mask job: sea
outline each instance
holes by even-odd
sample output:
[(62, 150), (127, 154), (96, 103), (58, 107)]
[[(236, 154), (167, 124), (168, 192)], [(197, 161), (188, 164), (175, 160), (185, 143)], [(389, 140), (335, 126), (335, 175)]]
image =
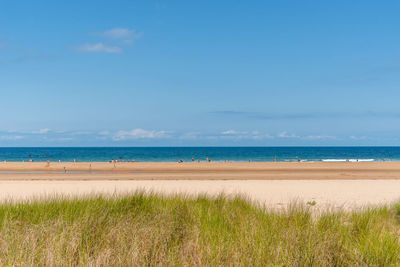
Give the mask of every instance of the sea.
[(400, 147), (367, 147), (362, 147), (14, 147), (16, 148), (6, 147), (0, 148), (0, 161), (10, 161), (14, 162), (31, 161), (37, 162), (50, 160), (54, 161), (71, 162), (75, 161), (80, 162), (108, 162), (112, 160), (143, 162), (177, 162), (181, 160), (184, 162), (199, 161), (205, 161), (208, 157), (211, 161), (254, 162), (271, 162), (275, 161), (282, 162), (300, 161), (307, 162), (327, 162), (356, 161), (363, 162), (378, 161), (400, 161)]

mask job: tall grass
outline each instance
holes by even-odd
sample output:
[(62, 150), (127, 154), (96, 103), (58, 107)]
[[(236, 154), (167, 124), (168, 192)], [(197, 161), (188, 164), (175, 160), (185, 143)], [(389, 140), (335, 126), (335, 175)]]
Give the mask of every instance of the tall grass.
[(315, 216), (306, 205), (293, 204), (283, 211), (272, 211), (253, 204), (240, 197), (230, 198), (221, 195), (213, 198), (202, 196), (191, 198), (183, 196), (162, 196), (154, 194), (136, 193), (128, 196), (112, 197), (96, 196), (73, 199), (57, 198), (26, 203), (5, 203), (0, 205), (0, 266), (106, 266), (110, 265), (119, 266), (163, 266), (167, 265), (188, 266), (198, 265), (213, 266), (349, 266), (391, 266), (400, 265), (400, 245), (399, 240), (400, 222), (400, 205), (391, 207), (371, 208), (356, 212), (328, 212)]

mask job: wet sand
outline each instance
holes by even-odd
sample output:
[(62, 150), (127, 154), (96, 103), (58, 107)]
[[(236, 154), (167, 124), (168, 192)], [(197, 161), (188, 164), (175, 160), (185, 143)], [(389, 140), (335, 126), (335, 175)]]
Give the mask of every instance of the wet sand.
[(351, 162), (329, 163), (269, 163), (241, 162), (228, 163), (222, 162), (200, 163), (86, 163), (65, 163), (53, 162), (49, 164), (37, 162), (0, 162), (0, 180), (348, 180), (371, 179), (400, 179), (400, 162)]

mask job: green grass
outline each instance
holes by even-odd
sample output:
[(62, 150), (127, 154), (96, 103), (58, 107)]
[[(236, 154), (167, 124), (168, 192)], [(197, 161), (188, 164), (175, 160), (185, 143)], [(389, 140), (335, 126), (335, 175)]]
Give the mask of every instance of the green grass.
[(313, 205), (292, 204), (284, 210), (278, 211), (269, 210), (251, 203), (240, 197), (228, 198), (222, 195), (214, 198), (202, 196), (194, 198), (182, 196), (161, 196), (154, 194), (145, 194), (140, 192), (128, 196), (108, 197), (95, 196), (75, 199), (56, 198), (48, 200), (40, 200), (23, 203), (8, 203), (0, 204), (0, 266), (106, 266), (110, 265), (119, 266), (192, 266), (196, 265), (213, 266), (377, 266), (400, 266), (400, 205), (366, 209), (355, 212), (326, 212), (315, 216), (312, 211)]

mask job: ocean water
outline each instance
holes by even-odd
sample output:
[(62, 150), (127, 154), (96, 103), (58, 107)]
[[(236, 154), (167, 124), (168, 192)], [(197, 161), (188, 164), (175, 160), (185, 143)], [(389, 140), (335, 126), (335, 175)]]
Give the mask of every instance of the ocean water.
[(0, 148), (0, 161), (27, 161), (31, 159), (36, 162), (49, 160), (56, 161), (71, 162), (75, 160), (79, 162), (106, 162), (112, 160), (133, 160), (141, 162), (176, 162), (182, 159), (185, 163), (193, 159), (204, 161), (207, 157), (213, 161), (240, 161), (271, 162), (275, 159), (280, 162), (301, 160), (304, 161), (330, 162), (341, 161), (400, 161), (400, 147), (94, 147), (46, 148), (42, 147), (32, 148), (20, 148)]

